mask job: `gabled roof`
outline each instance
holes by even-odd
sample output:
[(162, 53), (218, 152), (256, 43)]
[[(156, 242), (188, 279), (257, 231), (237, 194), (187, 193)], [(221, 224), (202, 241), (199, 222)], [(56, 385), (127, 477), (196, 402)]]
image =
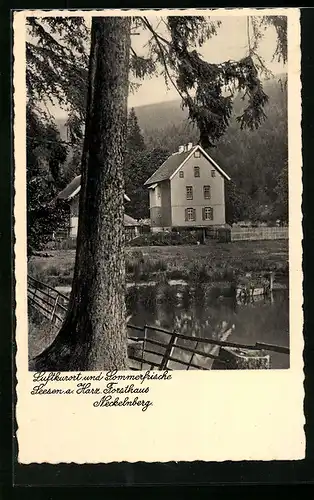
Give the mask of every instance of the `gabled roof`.
[[(57, 197), (58, 199), (68, 201), (75, 197), (79, 192), (81, 187), (81, 175), (78, 175), (61, 191)], [(130, 201), (130, 198), (125, 194), (124, 193), (124, 198), (126, 201)]]
[(165, 161), (155, 172), (143, 185), (148, 185), (161, 182), (161, 181), (169, 179), (171, 176), (182, 164), (190, 155), (192, 150), (188, 151), (185, 151), (181, 153), (177, 152), (168, 157)]
[(62, 200), (66, 200), (67, 201), (71, 199), (79, 192), (81, 185), (81, 175), (78, 175), (59, 193), (57, 198)]
[(177, 172), (189, 158), (193, 155), (195, 151), (199, 150), (220, 174), (228, 180), (232, 180), (230, 178), (218, 165), (198, 144), (189, 150), (181, 153), (177, 152), (168, 157), (165, 161), (155, 172), (143, 185), (150, 186), (153, 184), (158, 183), (165, 180), (172, 179)]
[(126, 214), (124, 214), (124, 225), (127, 226), (139, 226), (140, 224), (137, 220)]

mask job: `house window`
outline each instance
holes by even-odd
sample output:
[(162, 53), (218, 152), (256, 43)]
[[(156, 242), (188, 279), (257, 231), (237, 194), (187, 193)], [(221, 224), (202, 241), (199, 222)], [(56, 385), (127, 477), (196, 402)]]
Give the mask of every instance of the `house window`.
[(203, 188), (204, 195), (204, 199), (210, 199), (211, 195), (210, 191), (210, 187), (209, 185), (205, 185)]
[(157, 198), (160, 199), (161, 197), (161, 193), (159, 189), (157, 192)]
[(182, 169), (179, 173), (179, 177), (182, 178), (184, 178), (184, 172)]
[(211, 177), (215, 177), (216, 176), (216, 172), (217, 171), (213, 170), (211, 172)]
[(200, 158), (200, 151), (198, 150), (194, 152), (194, 157), (196, 158)]
[(188, 221), (195, 221), (196, 219), (196, 212), (194, 208), (186, 208), (185, 211), (185, 220)]
[(213, 220), (213, 208), (211, 207), (204, 207), (202, 210), (203, 219), (204, 221)]
[(191, 186), (186, 186), (186, 199), (188, 200), (192, 200), (193, 198), (193, 187)]
[(199, 166), (195, 166), (194, 169), (194, 177), (200, 177), (200, 168)]

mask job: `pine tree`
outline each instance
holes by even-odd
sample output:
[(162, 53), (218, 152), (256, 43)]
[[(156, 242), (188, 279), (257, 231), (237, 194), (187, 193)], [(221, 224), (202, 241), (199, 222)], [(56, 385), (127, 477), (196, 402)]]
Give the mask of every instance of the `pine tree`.
[(128, 125), (127, 148), (127, 154), (132, 155), (133, 153), (137, 153), (145, 150), (145, 145), (142, 133), (138, 123), (138, 119), (135, 112), (134, 108), (131, 108), (128, 117)]
[(130, 17), (95, 17), (92, 22), (92, 34), (89, 77), (89, 84), (80, 197), (80, 213), (74, 276), (69, 308), (64, 324), (52, 345), (35, 360), (35, 370), (122, 370), (127, 368), (127, 339), (125, 319), (125, 265), (124, 261), (123, 202), (124, 183), (123, 178), (123, 153), (126, 141), (127, 105), (130, 38)]
[(145, 219), (149, 217), (149, 196), (147, 188), (144, 185), (145, 182), (153, 173), (166, 159), (170, 154), (170, 152), (164, 148), (156, 148), (151, 151), (143, 151), (134, 157), (134, 164), (132, 172), (134, 173), (132, 177), (133, 184), (129, 188), (127, 192), (130, 197), (130, 201), (127, 205), (127, 213), (136, 219)]

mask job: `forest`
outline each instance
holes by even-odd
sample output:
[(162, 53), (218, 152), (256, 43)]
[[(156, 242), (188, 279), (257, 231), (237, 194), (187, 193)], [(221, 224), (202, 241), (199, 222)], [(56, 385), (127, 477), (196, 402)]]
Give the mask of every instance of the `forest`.
[[(264, 82), (264, 89), (270, 99), (265, 106), (266, 118), (257, 130), (241, 129), (235, 118), (242, 110), (245, 104), (240, 93), (234, 101), (233, 117), (225, 134), (215, 147), (207, 148), (208, 153), (228, 174), (232, 180), (226, 187), (226, 197), (227, 221), (231, 223), (245, 220), (273, 222), (278, 218), (287, 222), (288, 210), (287, 200), (288, 196), (287, 162), (288, 158), (287, 104), (286, 75), (282, 74), (275, 79), (270, 79)], [(125, 171), (126, 191), (131, 199), (127, 208), (129, 215), (137, 219), (148, 219), (149, 213), (148, 191), (143, 185), (145, 181), (162, 163), (169, 155), (178, 150), (179, 145), (190, 142), (199, 143), (199, 130), (189, 121), (187, 111), (181, 107), (180, 99), (172, 101), (136, 107), (131, 109), (128, 116), (128, 130), (127, 153), (125, 163)], [(70, 154), (64, 165), (65, 177), (67, 181), (80, 172), (80, 154)], [(56, 121), (61, 138), (68, 137), (65, 121), (60, 119)]]

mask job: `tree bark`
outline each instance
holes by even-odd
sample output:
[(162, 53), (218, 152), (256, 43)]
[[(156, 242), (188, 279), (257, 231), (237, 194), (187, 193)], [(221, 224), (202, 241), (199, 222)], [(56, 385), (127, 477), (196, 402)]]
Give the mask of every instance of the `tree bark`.
[(124, 213), (123, 196), (124, 192), (123, 167), (126, 136), (130, 38), (130, 17), (95, 17), (92, 22), (92, 29), (86, 126), (82, 163), (82, 173), (80, 197), (80, 210), (75, 267), (69, 308), (66, 318), (60, 331), (52, 345), (35, 359), (34, 370), (56, 371), (89, 370), (120, 370), (127, 369), (127, 340), (125, 296), (124, 227), (123, 223)]

